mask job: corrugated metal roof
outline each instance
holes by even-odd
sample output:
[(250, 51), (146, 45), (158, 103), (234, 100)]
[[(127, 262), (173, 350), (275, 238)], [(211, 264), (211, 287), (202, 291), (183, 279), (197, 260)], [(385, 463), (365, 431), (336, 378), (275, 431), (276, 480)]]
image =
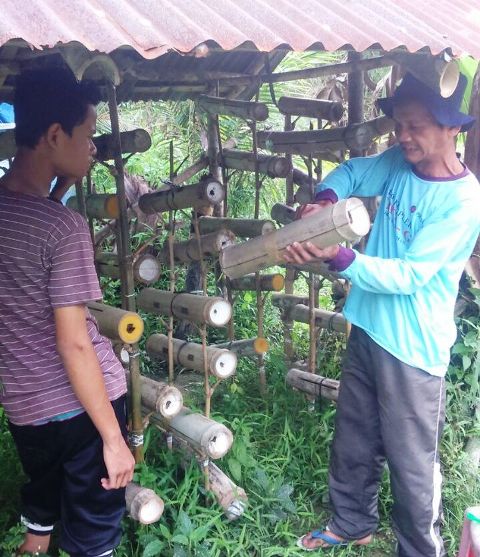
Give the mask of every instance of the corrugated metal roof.
[(120, 47), (129, 46), (146, 59), (156, 58), (171, 49), (183, 52), (191, 52), (201, 43), (212, 42), (226, 51), (242, 46), (269, 52), (277, 48), (287, 48), (295, 50), (322, 49), (332, 51), (349, 47), (359, 51), (376, 46), (388, 51), (402, 46), (411, 52), (426, 48), (435, 54), (449, 47), (457, 55), (467, 53), (480, 59), (480, 2), (470, 0), (66, 0), (2, 0), (0, 22), (0, 46), (12, 39), (23, 39), (36, 48), (52, 47), (60, 43), (79, 42), (89, 49), (109, 53)]

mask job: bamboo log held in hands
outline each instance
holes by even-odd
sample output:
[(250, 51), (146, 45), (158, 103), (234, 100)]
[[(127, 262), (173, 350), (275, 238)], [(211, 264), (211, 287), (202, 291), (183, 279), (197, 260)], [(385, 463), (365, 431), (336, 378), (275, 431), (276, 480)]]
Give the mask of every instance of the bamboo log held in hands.
[[(189, 342), (173, 338), (173, 356), (175, 364), (200, 372), (204, 372), (204, 358), (202, 345), (197, 343)], [(229, 350), (212, 347), (207, 347), (206, 352), (207, 365), (209, 373), (219, 379), (225, 379), (231, 376), (235, 373), (237, 362), (237, 358), (235, 354)], [(168, 336), (160, 334), (153, 334), (147, 339), (146, 346), (147, 353), (154, 358), (168, 359)]]
[(175, 186), (156, 192), (142, 195), (139, 200), (139, 208), (146, 214), (151, 214), (173, 210), (192, 208), (198, 209), (217, 205), (223, 201), (225, 195), (225, 191), (221, 183), (210, 177), (208, 177), (195, 184), (186, 186)]
[(329, 206), (314, 214), (293, 222), (276, 231), (252, 239), (241, 244), (231, 245), (224, 248), (220, 255), (220, 266), (227, 277), (234, 279), (279, 263), (283, 263), (283, 256), (288, 246), (295, 242), (303, 243), (307, 241), (319, 248), (325, 248), (344, 241), (356, 242), (368, 232), (370, 227), (370, 221), (368, 213), (362, 202), (356, 198), (350, 198)]
[(152, 288), (145, 288), (137, 295), (137, 304), (139, 308), (145, 311), (158, 314), (172, 316), (194, 322), (199, 323), (205, 323), (212, 326), (219, 327), (225, 326), (231, 318), (232, 312), (231, 304), (222, 298), (203, 296), (187, 293), (176, 293), (168, 291), (163, 291)]
[(87, 306), (90, 312), (95, 318), (99, 327), (100, 333), (110, 339), (116, 341), (120, 340), (126, 344), (133, 344), (139, 341), (144, 331), (144, 324), (142, 318), (136, 313), (109, 306), (105, 304), (96, 302), (88, 302)]

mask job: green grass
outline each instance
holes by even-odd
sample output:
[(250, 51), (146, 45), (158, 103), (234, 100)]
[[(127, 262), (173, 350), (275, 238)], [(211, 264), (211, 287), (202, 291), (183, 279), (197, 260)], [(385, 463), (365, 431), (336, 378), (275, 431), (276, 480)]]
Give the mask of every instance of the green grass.
[[(334, 406), (326, 401), (313, 408), (300, 394), (291, 391), (284, 383), (285, 370), (282, 355), (273, 353), (268, 359), (269, 392), (265, 399), (260, 396), (257, 386), (255, 365), (242, 363), (236, 381), (222, 385), (216, 394), (213, 406), (215, 417), (230, 427), (235, 439), (232, 449), (218, 464), (235, 482), (246, 490), (249, 498), (248, 509), (239, 520), (229, 523), (218, 506), (204, 490), (202, 476), (196, 463), (182, 469), (180, 455), (168, 451), (162, 433), (152, 428), (147, 433), (146, 464), (137, 467), (136, 480), (156, 490), (165, 502), (165, 512), (158, 524), (141, 526), (126, 518), (124, 523), (125, 533), (117, 553), (120, 557), (181, 556), (255, 557), (296, 556), (305, 554), (294, 545), (297, 537), (311, 529), (325, 524), (328, 516), (327, 493), (327, 477), (329, 449), (333, 434)], [(465, 507), (480, 501), (478, 482), (468, 471), (462, 449), (465, 431), (451, 419), (446, 428), (443, 453), (444, 479), (445, 528), (443, 532), (451, 556), (456, 550)], [(0, 520), (3, 533), (0, 544), (4, 555), (10, 555), (19, 538), (19, 528), (16, 524), (17, 493), (21, 477), (11, 441), (2, 420), (1, 447), (4, 472), (0, 481), (2, 501)], [(375, 542), (367, 547), (336, 548), (332, 553), (335, 557), (359, 555), (376, 557), (393, 554), (394, 542), (388, 519), (391, 500), (387, 477), (382, 485), (380, 501), (381, 524)], [(451, 391), (450, 404), (455, 415), (459, 416), (459, 398)]]

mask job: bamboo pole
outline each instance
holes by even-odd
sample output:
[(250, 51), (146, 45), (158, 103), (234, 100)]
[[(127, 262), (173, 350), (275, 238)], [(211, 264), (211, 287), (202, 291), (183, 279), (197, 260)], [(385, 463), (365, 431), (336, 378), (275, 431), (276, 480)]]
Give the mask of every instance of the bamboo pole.
[[(148, 285), (158, 281), (161, 274), (161, 267), (158, 259), (152, 255), (148, 254), (141, 254), (133, 260), (133, 273), (135, 282)], [(121, 272), (118, 260), (118, 254), (109, 252), (100, 252), (95, 255), (95, 262), (98, 274), (112, 278), (117, 279), (121, 277)]]
[[(126, 195), (122, 154), (122, 139), (119, 124), (116, 90), (115, 85), (111, 80), (107, 80), (106, 84), (112, 136), (111, 145), (115, 169), (115, 179), (119, 208), (119, 217), (116, 228), (119, 259), (121, 274), (121, 291), (122, 307), (131, 312), (135, 312), (134, 283), (130, 239), (129, 224)], [(129, 439), (137, 463), (143, 461), (143, 426), (141, 410), (141, 392), (139, 351), (136, 341), (131, 339), (136, 331), (135, 326), (131, 325), (130, 331), (127, 327), (127, 343), (131, 343), (129, 368), (130, 372), (130, 428)]]
[(244, 514), (248, 502), (248, 498), (244, 489), (238, 486), (213, 462), (208, 462), (208, 469), (210, 484), (210, 490), (214, 495), (218, 503), (222, 508), (228, 520), (231, 521), (238, 519)]
[[(283, 157), (259, 154), (258, 157), (258, 171), (273, 178), (280, 177), (286, 177), (291, 169), (291, 161)], [(238, 150), (232, 150), (223, 149), (222, 166), (226, 168), (254, 172), (255, 170), (255, 160), (254, 153)]]
[(344, 110), (342, 102), (334, 101), (283, 96), (278, 99), (278, 109), (282, 114), (287, 115), (301, 116), (318, 119), (324, 119), (330, 121), (338, 121), (342, 118)]
[(229, 86), (252, 85), (252, 80), (256, 79), (259, 86), (263, 83), (276, 83), (316, 78), (331, 75), (336, 75), (344, 73), (348, 73), (356, 69), (360, 69), (364, 71), (391, 66), (396, 63), (389, 55), (385, 55), (362, 60), (360, 64), (356, 63), (344, 62), (333, 64), (327, 64), (305, 69), (285, 72), (271, 73), (265, 73), (254, 77), (250, 76), (229, 77), (221, 80), (222, 86)]
[(140, 340), (144, 330), (144, 324), (142, 319), (137, 313), (109, 306), (105, 304), (97, 302), (88, 302), (87, 306), (91, 314), (94, 316), (99, 328), (100, 333), (110, 339), (116, 341), (121, 341), (126, 344), (134, 344)]
[(308, 296), (303, 296), (291, 294), (272, 294), (271, 301), (273, 306), (279, 308), (282, 312), (288, 313), (298, 304), (308, 304), (309, 300)]
[(176, 175), (172, 175), (170, 179), (172, 183), (176, 185), (180, 185), (189, 180), (199, 172), (203, 170), (208, 167), (209, 163), (209, 159), (206, 155), (202, 155), (198, 160), (189, 167), (184, 170)]
[(138, 307), (144, 311), (164, 315), (169, 315), (197, 323), (205, 323), (217, 327), (222, 327), (230, 320), (232, 312), (231, 306), (227, 301), (220, 297), (214, 297), (204, 296), (186, 293), (175, 293), (167, 291), (163, 291), (152, 288), (146, 288), (141, 290), (137, 297), (137, 301)]
[(252, 120), (265, 121), (268, 117), (268, 108), (266, 104), (257, 102), (237, 100), (204, 95), (198, 96), (198, 106), (209, 114), (234, 116)]
[(329, 270), (329, 264), (325, 262), (320, 260), (316, 261), (315, 260), (301, 265), (300, 264), (296, 264), (292, 266), (296, 271), (309, 273), (311, 272), (322, 276), (332, 282), (340, 277), (340, 273)]
[[(211, 347), (206, 347), (206, 361), (203, 352), (202, 346), (203, 345), (174, 338), (172, 341), (174, 362), (179, 365), (203, 373), (206, 363), (209, 374), (221, 379), (225, 379), (231, 376), (235, 373), (237, 363), (237, 359), (236, 355), (228, 350)], [(147, 339), (146, 346), (147, 353), (154, 358), (167, 359), (169, 351), (168, 348), (168, 336), (161, 334), (153, 334)]]
[(224, 198), (224, 189), (221, 183), (211, 178), (207, 178), (196, 184), (185, 186), (177, 186), (161, 191), (142, 195), (139, 199), (139, 208), (146, 214), (151, 214), (178, 209), (193, 208), (197, 209), (206, 207), (210, 207), (221, 203)]
[(255, 357), (261, 354), (265, 354), (269, 349), (269, 343), (264, 337), (255, 337), (255, 338), (230, 341), (213, 345), (211, 346), (220, 349), (227, 349), (237, 355), (237, 357)]
[[(85, 201), (86, 213), (89, 218), (106, 219), (115, 219), (119, 218), (119, 208), (117, 195), (113, 194), (94, 194), (85, 196)], [(80, 213), (77, 196), (72, 196), (67, 201), (65, 206)]]
[(230, 278), (238, 278), (245, 275), (282, 262), (284, 253), (287, 247), (295, 242), (301, 243), (307, 241), (320, 248), (324, 248), (346, 240), (356, 242), (369, 231), (370, 225), (369, 215), (361, 201), (356, 198), (349, 198), (327, 207), (311, 216), (293, 222), (276, 231), (263, 236), (256, 237), (241, 244), (225, 246), (220, 255), (220, 263), (225, 274)]
[(278, 223), (284, 225), (288, 224), (292, 222), (296, 219), (296, 210), (292, 207), (285, 204), (279, 203), (275, 203), (271, 209), (271, 218)]
[(263, 235), (276, 229), (275, 225), (271, 220), (255, 219), (231, 218), (219, 217), (203, 216), (199, 218), (199, 231), (201, 235), (216, 232), (223, 229), (229, 230), (238, 237), (247, 238)]
[(149, 421), (183, 441), (194, 450), (215, 460), (221, 458), (227, 454), (231, 447), (233, 442), (233, 434), (226, 426), (198, 413), (194, 413), (185, 406), (176, 416), (168, 421), (157, 413), (149, 414)]
[[(314, 323), (315, 327), (343, 333), (347, 333), (347, 323), (342, 314), (318, 308), (313, 308)], [(290, 317), (295, 321), (306, 323), (310, 323), (310, 310), (309, 306), (301, 304), (297, 304), (290, 309)]]
[[(234, 235), (230, 232), (226, 230), (222, 230), (216, 233), (209, 234), (202, 236), (200, 246), (196, 237), (186, 241), (173, 244), (173, 255), (175, 263), (182, 262), (200, 261), (205, 257), (217, 256), (217, 254), (227, 246), (233, 243)], [(169, 258), (168, 253), (168, 246), (164, 245), (157, 258), (163, 263), (167, 262)]]
[[(172, 385), (141, 375), (141, 396), (142, 406), (147, 409), (158, 413), (165, 418), (171, 419), (180, 412), (183, 406), (183, 397), (179, 389)], [(130, 375), (127, 370), (127, 378), (130, 379)]]
[(205, 474), (205, 464), (207, 468), (206, 474), (209, 480), (209, 490), (223, 510), (225, 515), (230, 522), (241, 517), (245, 511), (248, 503), (248, 498), (244, 490), (238, 486), (215, 464), (209, 459), (206, 464), (202, 457), (199, 458), (188, 444), (184, 440), (176, 437), (172, 446), (182, 454), (182, 458), (181, 465), (185, 468), (193, 461), (197, 463)]
[(131, 481), (126, 487), (125, 495), (126, 505), (126, 509), (131, 518), (143, 524), (151, 524), (157, 522), (163, 514), (164, 508), (164, 502), (153, 490), (141, 486)]
[(293, 368), (288, 371), (286, 378), (286, 383), (292, 387), (314, 397), (323, 396), (321, 397), (337, 402), (340, 385), (338, 380), (329, 379), (310, 372)]
[(363, 123), (354, 124), (344, 127), (316, 130), (280, 132), (258, 132), (259, 146), (274, 152), (310, 155), (348, 149), (355, 149), (359, 150), (368, 148), (375, 138), (390, 132), (394, 130), (394, 121), (383, 116)]
[[(282, 274), (277, 273), (273, 274), (259, 275), (258, 280), (258, 286), (262, 292), (273, 291), (278, 292), (284, 288), (285, 280)], [(257, 278), (255, 274), (251, 274), (230, 281), (230, 285), (233, 290), (242, 291), (249, 291), (256, 290), (257, 286)]]
[[(139, 153), (147, 151), (151, 146), (151, 138), (147, 131), (142, 129), (136, 129), (134, 130), (120, 133), (120, 140), (123, 153)], [(97, 151), (95, 158), (100, 161), (104, 161), (114, 159), (116, 154), (116, 141), (114, 138), (114, 133), (110, 134), (106, 134), (94, 137), (93, 141), (96, 147)]]

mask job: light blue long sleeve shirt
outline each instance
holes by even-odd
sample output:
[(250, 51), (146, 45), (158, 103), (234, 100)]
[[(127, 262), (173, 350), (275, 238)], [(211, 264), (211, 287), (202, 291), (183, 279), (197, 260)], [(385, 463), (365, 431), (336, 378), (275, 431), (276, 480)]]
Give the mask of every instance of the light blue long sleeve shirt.
[(344, 315), (353, 324), (361, 328), (377, 343), (401, 361), (437, 376), (443, 376), (447, 369), (450, 357), (450, 349), (456, 338), (454, 311), (460, 277), (480, 232), (480, 186), (474, 175), (467, 171), (450, 179), (437, 179), (419, 175), (404, 158), (400, 148), (396, 145), (379, 155), (347, 161), (329, 174), (316, 190), (332, 189), (340, 199), (355, 196), (363, 197), (382, 196), (364, 255), (355, 250), (355, 260), (340, 274), (351, 281), (352, 287), (344, 309)]

